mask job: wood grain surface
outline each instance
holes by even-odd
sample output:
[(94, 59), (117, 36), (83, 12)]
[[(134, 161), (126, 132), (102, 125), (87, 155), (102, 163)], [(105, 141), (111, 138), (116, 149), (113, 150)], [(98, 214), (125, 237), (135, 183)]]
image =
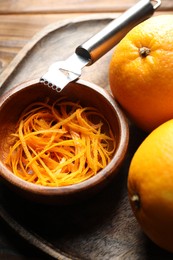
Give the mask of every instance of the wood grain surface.
[[(127, 174), (130, 161), (136, 149), (146, 135), (132, 124), (130, 124), (130, 141), (128, 153), (116, 179), (105, 189), (91, 199), (85, 200), (84, 202), (69, 206), (48, 206), (27, 202), (23, 199), (12, 193), (1, 184), (0, 195), (1, 206), (0, 213), (5, 211), (6, 221), (24, 238), (31, 244), (33, 244), (42, 251), (56, 259), (88, 259), (92, 260), (134, 259), (147, 260), (152, 259), (172, 259), (172, 255), (159, 248), (155, 245), (145, 236), (137, 223), (131, 210), (127, 195)], [(99, 15), (90, 15), (81, 19), (78, 18), (59, 23), (54, 23), (44, 29), (39, 33), (20, 51), (16, 57), (15, 69), (11, 71), (7, 69), (7, 74), (1, 89), (1, 94), (8, 89), (21, 82), (32, 78), (36, 78), (44, 72), (50, 64), (56, 60), (63, 59), (73, 52), (75, 46), (79, 43), (87, 39), (102, 28), (112, 20), (112, 15), (101, 19)], [(98, 84), (109, 91), (108, 74), (108, 67), (111, 55), (109, 51), (107, 54), (93, 65), (85, 68), (82, 78)], [(2, 82), (4, 77), (1, 77)]]
[[(0, 208), (1, 218), (5, 220), (0, 221), (0, 259), (20, 260), (29, 259), (56, 259), (65, 260), (69, 259), (110, 260), (122, 259), (139, 260), (162, 259), (166, 260), (173, 259), (173, 255), (160, 249), (145, 237), (135, 220), (128, 202), (126, 184), (128, 168), (132, 155), (145, 137), (145, 133), (140, 131), (130, 124), (130, 138), (129, 151), (124, 164), (121, 168), (119, 176), (110, 186), (97, 196), (79, 205), (68, 207), (46, 207), (29, 203), (14, 195), (0, 183)], [(126, 9), (134, 4), (138, 0), (101, 0), (97, 1), (91, 0), (59, 0), (0, 0), (0, 79), (3, 86), (9, 88), (18, 83), (31, 77), (38, 77), (54, 59), (64, 58), (70, 54), (79, 43), (106, 24), (111, 19), (118, 16)], [(109, 90), (107, 73), (111, 52), (92, 66), (85, 69), (82, 77), (95, 83)], [(162, 0), (162, 5), (156, 14), (173, 14), (173, 0)], [(59, 41), (64, 41), (65, 53)], [(1, 94), (6, 90), (2, 87)], [(97, 77), (97, 70), (101, 76)], [(72, 38), (76, 40), (73, 43)]]
[[(101, 0), (97, 1), (93, 0), (88, 1), (88, 0), (79, 1), (75, 0), (63, 0), (59, 1), (55, 0), (47, 0), (43, 1), (39, 0), (38, 1), (30, 0), (13, 0), (15, 1), (7, 0), (1, 0), (1, 4), (0, 13), (7, 13), (7, 9), (9, 14), (20, 13), (51, 13), (68, 13), (73, 13), (90, 12), (88, 13), (95, 12), (95, 13), (102, 12), (115, 12), (119, 11), (122, 12), (139, 1), (137, 0), (125, 0), (121, 1), (117, 0)], [(162, 0), (162, 5), (161, 9), (163, 10), (168, 9), (173, 6), (172, 0)]]
[[(21, 49), (33, 36), (47, 25), (51, 23), (60, 21), (66, 19), (73, 18), (85, 15), (92, 13), (100, 13), (100, 17), (105, 13), (113, 13), (119, 15), (128, 8), (138, 1), (136, 0), (125, 0), (121, 1), (117, 0), (101, 0), (97, 1), (93, 0), (89, 1), (85, 0), (81, 1), (77, 0), (63, 0), (59, 1), (55, 0), (46, 0), (42, 1), (30, 0), (0, 0), (0, 17), (1, 21), (0, 26), (0, 73), (3, 71)], [(161, 13), (167, 12), (173, 13), (173, 0), (162, 0), (162, 4), (158, 11)]]
[[(35, 35), (24, 47), (16, 56), (4, 71), (0, 75), (0, 82), (1, 88), (7, 90), (12, 87), (22, 82), (36, 78), (41, 77), (47, 70), (50, 65), (54, 62), (58, 61), (63, 60), (69, 56), (74, 53), (76, 47), (81, 44), (103, 28), (105, 26), (114, 18), (117, 16), (112, 14), (108, 15), (103, 15), (102, 18), (97, 14), (93, 15), (95, 14), (82, 17), (78, 17), (73, 19), (64, 20), (60, 22), (53, 23), (48, 26)], [(108, 66), (113, 49), (99, 60), (94, 64), (83, 69), (82, 79), (88, 80), (104, 88), (108, 88)], [(98, 73), (102, 75), (98, 77)]]

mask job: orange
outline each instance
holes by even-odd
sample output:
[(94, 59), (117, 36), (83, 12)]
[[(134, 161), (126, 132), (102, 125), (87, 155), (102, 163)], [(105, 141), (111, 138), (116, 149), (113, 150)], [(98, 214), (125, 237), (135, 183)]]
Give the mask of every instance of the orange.
[(137, 126), (148, 132), (152, 131), (156, 127), (173, 117), (173, 15), (158, 15), (147, 20), (134, 27), (122, 40), (115, 49), (110, 62), (109, 75), (110, 87), (114, 96), (128, 114), (131, 119), (135, 122)]
[(169, 120), (161, 125), (150, 133), (138, 148), (133, 157), (130, 165), (128, 177), (128, 187), (129, 199), (134, 213), (143, 230), (149, 238), (159, 246), (169, 251), (173, 252), (173, 120)]

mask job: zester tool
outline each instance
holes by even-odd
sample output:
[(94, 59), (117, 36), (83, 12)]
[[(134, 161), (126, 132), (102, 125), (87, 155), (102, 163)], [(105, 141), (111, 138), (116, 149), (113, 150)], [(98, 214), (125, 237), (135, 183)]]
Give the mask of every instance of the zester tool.
[(70, 57), (63, 61), (58, 61), (52, 64), (49, 68), (45, 75), (41, 76), (40, 82), (54, 89), (59, 93), (69, 82), (77, 80), (81, 76), (82, 70), (85, 66), (89, 66), (95, 62), (106, 53), (111, 49), (136, 25), (152, 16), (155, 11), (161, 4), (161, 0), (141, 0), (117, 18), (111, 22), (103, 29), (88, 40), (76, 48), (74, 53)]

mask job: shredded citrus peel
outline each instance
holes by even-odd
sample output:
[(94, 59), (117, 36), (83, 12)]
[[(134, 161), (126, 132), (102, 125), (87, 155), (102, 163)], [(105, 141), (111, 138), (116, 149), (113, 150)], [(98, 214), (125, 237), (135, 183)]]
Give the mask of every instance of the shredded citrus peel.
[[(10, 148), (6, 163), (13, 173), (26, 181), (40, 185), (49, 186), (65, 186), (75, 184), (83, 181), (95, 175), (109, 163), (116, 148), (115, 139), (108, 123), (102, 115), (93, 107), (83, 107), (79, 104), (74, 102), (60, 100), (51, 105), (47, 103), (38, 102), (34, 103), (27, 107), (20, 117), (16, 128), (16, 132), (12, 134), (14, 141)], [(105, 131), (105, 125), (108, 130), (109, 131)]]

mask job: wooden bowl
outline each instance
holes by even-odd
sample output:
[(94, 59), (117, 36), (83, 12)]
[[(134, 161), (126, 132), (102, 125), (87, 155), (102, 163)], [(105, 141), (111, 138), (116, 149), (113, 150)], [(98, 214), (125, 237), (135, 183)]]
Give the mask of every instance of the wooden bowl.
[[(129, 128), (125, 117), (119, 106), (108, 92), (101, 88), (91, 83), (85, 81), (79, 80), (70, 84), (64, 88), (64, 90), (59, 93), (42, 84), (37, 80), (33, 80), (22, 84), (15, 87), (2, 96), (0, 100), (0, 175), (3, 181), (12, 189), (24, 197), (32, 200), (38, 202), (67, 204), (90, 196), (99, 191), (109, 183), (117, 173), (117, 172), (125, 157), (127, 151), (129, 136)], [(44, 101), (47, 96), (53, 101), (64, 95), (74, 101), (78, 99), (83, 106), (96, 106), (108, 121), (112, 129), (114, 135), (116, 136), (117, 146), (114, 156), (109, 164), (95, 176), (81, 183), (62, 187), (49, 187), (33, 184), (25, 181), (14, 175), (5, 165), (5, 159), (9, 151), (9, 140), (11, 132), (14, 131), (15, 126), (22, 111), (31, 103), (37, 101)]]

